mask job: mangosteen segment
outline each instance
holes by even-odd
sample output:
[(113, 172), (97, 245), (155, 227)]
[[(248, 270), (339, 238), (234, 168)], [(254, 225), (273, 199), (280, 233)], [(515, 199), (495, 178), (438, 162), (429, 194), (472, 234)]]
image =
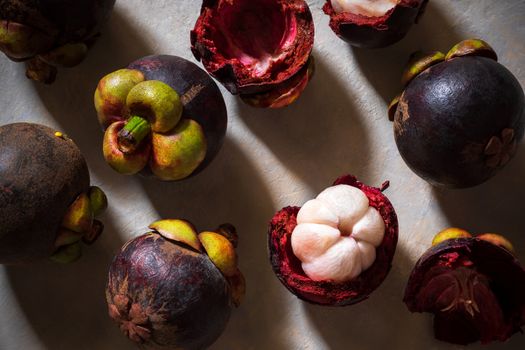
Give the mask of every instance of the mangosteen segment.
[(218, 80), (233, 94), (249, 95), (261, 93), (270, 93), (273, 89), (280, 88), (282, 96), (283, 85), (307, 65), (313, 46), (314, 31), (313, 20), (305, 0), (204, 0), (201, 13), (191, 34), (192, 51), (195, 57), (203, 63), (207, 71)]
[(403, 80), (406, 86), (399, 98), (394, 99), (389, 107), (389, 118), (394, 118), (394, 130), (396, 142), (401, 155), (409, 167), (418, 175), (434, 185), (456, 188), (471, 187), (482, 183), (492, 177), (514, 157), (518, 144), (523, 137), (525, 129), (525, 96), (519, 82), (507, 69), (497, 62), (489, 46), (481, 40), (465, 40), (456, 46), (443, 62), (441, 53), (414, 60), (404, 73)]
[[(473, 237), (462, 234), (459, 228), (442, 231), (450, 233), (448, 240), (442, 233), (438, 234), (443, 240), (431, 248), (420, 258), (412, 272), (405, 291), (404, 301), (411, 312), (428, 312), (434, 314), (434, 332), (437, 339), (452, 343), (464, 345), (478, 341), (485, 344), (496, 341), (505, 341), (513, 334), (520, 331), (520, 327), (525, 324), (523, 316), (525, 305), (523, 298), (525, 291), (525, 271), (508, 249), (500, 245), (504, 237), (495, 234), (493, 240), (482, 238), (483, 235)], [(458, 238), (454, 238), (454, 232), (458, 233)]]
[[(165, 349), (169, 348), (198, 349), (207, 348), (220, 336), (226, 325), (233, 305), (237, 306), (244, 293), (244, 278), (235, 263), (228, 277), (215, 264), (215, 257), (220, 256), (218, 247), (228, 245), (233, 249), (231, 243), (221, 234), (213, 232), (204, 232), (198, 235), (207, 251), (198, 251), (184, 242), (190, 236), (197, 237), (193, 225), (183, 220), (161, 220), (151, 225), (163, 233), (151, 232), (138, 237), (125, 244), (110, 266), (106, 295), (110, 317), (119, 324), (121, 331), (131, 340), (149, 349)], [(216, 246), (216, 237), (225, 241)]]
[(363, 300), (384, 280), (390, 268), (397, 242), (397, 218), (390, 203), (379, 189), (369, 187), (359, 182), (353, 177), (348, 175), (338, 179), (333, 186), (322, 192), (316, 199), (309, 201), (302, 207), (287, 207), (276, 213), (269, 225), (269, 243), (270, 259), (275, 273), (282, 283), (294, 294), (304, 300), (315, 304), (340, 306), (353, 304)]
[(414, 23), (421, 17), (428, 0), (327, 0), (322, 10), (330, 17), (330, 27), (340, 38), (355, 46), (370, 48), (376, 48), (390, 45), (402, 39)]

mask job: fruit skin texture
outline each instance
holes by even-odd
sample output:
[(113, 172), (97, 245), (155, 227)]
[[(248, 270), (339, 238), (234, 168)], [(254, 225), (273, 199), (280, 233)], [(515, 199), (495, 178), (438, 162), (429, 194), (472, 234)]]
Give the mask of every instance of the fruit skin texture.
[(200, 15), (191, 34), (191, 43), (192, 51), (196, 59), (202, 62), (206, 70), (233, 94), (239, 94), (244, 102), (255, 107), (268, 108), (278, 108), (286, 106), (294, 102), (305, 88), (313, 74), (314, 64), (311, 54), (314, 40), (314, 26), (312, 16), (307, 3), (303, 0), (204, 0), (202, 6)]
[(429, 0), (400, 0), (398, 4), (384, 15), (380, 17), (369, 17), (357, 14), (347, 12), (337, 13), (333, 8), (330, 0), (328, 0), (322, 8), (326, 15), (330, 16), (330, 20), (329, 24), (332, 30), (342, 39), (354, 46), (369, 48), (379, 48), (388, 46), (402, 39), (423, 14)]
[[(227, 113), (225, 104), (220, 91), (215, 83), (207, 73), (191, 62), (179, 57), (167, 55), (153, 55), (136, 60), (125, 69), (110, 74), (119, 74), (120, 83), (114, 85), (104, 77), (99, 84), (95, 96), (95, 103), (99, 116), (99, 121), (105, 130), (107, 128), (104, 144), (106, 159), (114, 169), (124, 174), (133, 174), (139, 172), (144, 175), (151, 175), (152, 171), (159, 179), (169, 181), (179, 180), (199, 173), (212, 161), (219, 151), (223, 143), (227, 125)], [(126, 105), (126, 98), (133, 86), (157, 80), (166, 84), (177, 93), (183, 106), (181, 119), (176, 126), (168, 132), (161, 132), (152, 137), (150, 133), (139, 146), (137, 152), (123, 155), (116, 140), (116, 134), (132, 116), (130, 112), (129, 99)], [(193, 129), (185, 128), (189, 133), (196, 128), (203, 139), (195, 138), (189, 153), (179, 152), (185, 147), (162, 147), (163, 143), (174, 145), (179, 141), (179, 133), (172, 132), (185, 124), (189, 124)], [(169, 176), (167, 169), (180, 167), (188, 163), (192, 165), (183, 172), (176, 171), (176, 176)], [(121, 164), (113, 165), (111, 158), (121, 159)], [(156, 163), (160, 158), (164, 161), (162, 166)], [(188, 119), (197, 122), (197, 127), (194, 122), (188, 123)], [(191, 161), (183, 157), (191, 157)], [(115, 130), (109, 133), (108, 129)]]
[[(201, 233), (198, 238), (203, 242), (201, 235), (207, 235), (206, 242), (215, 246), (206, 246), (207, 251), (220, 259), (225, 258), (235, 265), (235, 271), (222, 270), (211, 255), (207, 255), (200, 244), (194, 245), (198, 250), (182, 242), (192, 242), (198, 237), (192, 225), (182, 220), (163, 220), (149, 226), (161, 230), (147, 233), (126, 243), (114, 259), (110, 267), (106, 296), (110, 316), (120, 325), (120, 329), (133, 341), (145, 349), (203, 349), (211, 345), (222, 333), (230, 316), (232, 306), (238, 306), (240, 299), (244, 293), (244, 280), (241, 273), (236, 267), (236, 256), (230, 256), (234, 246), (224, 236), (213, 232)], [(216, 238), (221, 242), (225, 239), (227, 247), (224, 256), (213, 243)]]
[(0, 263), (5, 264), (28, 262), (48, 257), (55, 251), (54, 243), (63, 218), (69, 206), (80, 193), (89, 191), (89, 172), (85, 161), (76, 145), (70, 140), (55, 136), (55, 130), (42, 125), (26, 123), (15, 123), (0, 127), (0, 210)]
[(399, 102), (395, 108), (394, 123), (395, 140), (401, 155), (409, 167), (422, 178), (434, 185), (455, 188), (471, 187), (482, 183), (496, 174), (515, 154), (518, 142), (522, 139), (525, 127), (525, 100), (523, 91), (515, 77), (503, 66), (494, 59), (473, 55), (453, 57), (429, 67), (421, 72), (410, 81), (401, 95)]
[[(56, 65), (65, 66), (72, 66), (78, 64), (83, 59), (88, 47), (92, 45), (98, 36), (101, 25), (108, 19), (116, 0), (62, 0), (46, 1), (24, 0), (0, 0), (0, 49), (11, 59), (16, 61), (37, 60), (43, 64), (46, 60), (52, 67), (56, 75)], [(55, 80), (53, 75), (48, 82)]]
[(510, 251), (487, 240), (482, 235), (474, 237), (450, 239), (432, 247), (423, 254), (414, 267), (406, 287), (404, 301), (411, 312), (428, 312), (434, 314), (434, 336), (439, 340), (462, 345), (478, 341), (484, 344), (496, 341), (504, 341), (517, 332), (521, 331), (520, 327), (525, 324), (525, 271), (516, 258)]
[(286, 288), (300, 299), (315, 304), (333, 306), (344, 306), (354, 304), (367, 299), (371, 292), (377, 288), (386, 277), (390, 269), (397, 243), (398, 235), (398, 225), (396, 213), (390, 202), (382, 193), (380, 189), (367, 186), (357, 180), (354, 176), (346, 175), (337, 179), (333, 185), (345, 184), (359, 188), (368, 196), (370, 206), (378, 210), (384, 220), (386, 229), (383, 241), (376, 249), (376, 259), (372, 265), (355, 279), (347, 282), (337, 283), (329, 281), (314, 281), (307, 277), (302, 270), (300, 260), (294, 255), (291, 245), (291, 234), (297, 225), (296, 218), (301, 207), (285, 207), (275, 214), (270, 223), (268, 233), (268, 244), (270, 260), (274, 272)]

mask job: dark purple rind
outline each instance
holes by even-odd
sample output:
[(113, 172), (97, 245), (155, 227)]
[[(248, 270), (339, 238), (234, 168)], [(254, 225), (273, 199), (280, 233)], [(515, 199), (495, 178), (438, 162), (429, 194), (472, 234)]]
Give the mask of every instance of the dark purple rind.
[(69, 206), (79, 194), (89, 189), (89, 172), (84, 158), (72, 140), (57, 137), (54, 130), (42, 125), (26, 123), (16, 123), (0, 127), (0, 264), (24, 263), (48, 257), (53, 253), (55, 239), (63, 218)]
[(206, 72), (193, 63), (180, 57), (165, 55), (155, 55), (142, 58), (131, 63), (127, 68), (140, 70), (145, 76), (146, 80), (158, 80), (164, 82), (176, 91), (181, 98), (192, 88), (196, 88), (198, 92), (188, 104), (184, 105), (182, 117), (197, 121), (203, 129), (207, 142), (207, 152), (205, 158), (191, 176), (200, 172), (212, 161), (219, 151), (223, 143), (227, 125), (227, 112), (224, 100), (218, 87)]
[[(151, 331), (151, 337), (141, 345), (148, 349), (203, 349), (211, 345), (222, 333), (230, 316), (230, 288), (226, 279), (206, 255), (166, 239), (156, 233), (150, 233), (138, 237), (125, 244), (110, 266), (106, 297), (109, 306), (118, 304), (115, 298), (120, 295), (129, 298), (128, 311), (133, 304), (138, 304), (148, 319), (143, 326)], [(130, 316), (122, 313), (121, 318), (125, 320)]]
[(333, 185), (345, 184), (359, 188), (366, 194), (370, 201), (370, 205), (378, 210), (385, 222), (386, 229), (383, 241), (376, 251), (377, 257), (373, 265), (354, 280), (343, 283), (337, 283), (329, 281), (313, 281), (304, 274), (301, 267), (301, 263), (295, 256), (291, 247), (291, 234), (296, 225), (296, 217), (301, 207), (285, 207), (275, 214), (270, 223), (268, 233), (268, 245), (270, 261), (274, 272), (284, 286), (292, 293), (302, 300), (315, 304), (331, 306), (345, 306), (354, 304), (364, 300), (382, 283), (390, 270), (397, 244), (398, 234), (398, 227), (397, 216), (391, 203), (379, 189), (367, 186), (357, 180), (354, 176), (346, 175), (337, 179)]
[(381, 48), (392, 44), (402, 39), (414, 24), (419, 20), (423, 13), (429, 0), (401, 0), (398, 5), (381, 17), (368, 17), (356, 14), (345, 12), (339, 14), (335, 12), (329, 0), (323, 5), (323, 11), (330, 16), (330, 27), (340, 38), (354, 46), (369, 48)]
[[(428, 249), (417, 262), (408, 280), (403, 301), (411, 312), (430, 312), (440, 317), (441, 313), (421, 307), (421, 301), (433, 297), (420, 295), (421, 291), (434, 276), (465, 266), (464, 261), (468, 261), (468, 267), (489, 280), (490, 286), (502, 309), (505, 323), (497, 331), (493, 329), (482, 332), (471, 328), (474, 326), (464, 321), (463, 328), (437, 323), (441, 318), (436, 316), (434, 325), (437, 339), (463, 345), (480, 340), (484, 343), (507, 340), (513, 333), (521, 332), (521, 326), (525, 325), (525, 270), (514, 255), (505, 249), (484, 240), (475, 238), (468, 238), (450, 239)], [(482, 313), (488, 303), (477, 303)]]
[(409, 167), (418, 175), (434, 185), (458, 188), (474, 186), (485, 181), (494, 175), (499, 169), (487, 167), (484, 149), (491, 137), (499, 135), (503, 129), (510, 128), (514, 130), (516, 140), (522, 140), (525, 128), (525, 100), (523, 91), (517, 79), (503, 66), (492, 59), (468, 56), (456, 58), (433, 66), (421, 73), (409, 83), (400, 99), (395, 116), (394, 130), (396, 142), (401, 155)]
[(51, 48), (56, 48), (68, 43), (84, 42), (91, 39), (99, 33), (100, 27), (108, 19), (116, 0), (48, 0), (44, 1), (34, 0), (0, 0), (0, 20), (6, 20), (23, 24), (36, 30), (40, 35), (51, 38), (52, 44), (48, 47), (43, 47), (36, 54), (44, 53)]

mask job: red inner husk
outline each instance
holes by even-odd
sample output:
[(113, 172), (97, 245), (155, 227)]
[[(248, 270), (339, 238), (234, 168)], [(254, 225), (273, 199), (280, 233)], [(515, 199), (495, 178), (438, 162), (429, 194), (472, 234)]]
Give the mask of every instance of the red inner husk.
[(218, 0), (216, 1), (204, 1), (200, 16), (192, 33), (192, 49), (196, 57), (202, 61), (208, 71), (224, 84), (233, 93), (256, 93), (270, 89), (261, 85), (279, 84), (297, 73), (307, 63), (313, 44), (313, 22), (307, 4), (302, 0)]
[(364, 185), (351, 175), (341, 176), (333, 185), (344, 184), (353, 186), (362, 190), (367, 196), (369, 200), (369, 205), (378, 210), (385, 223), (385, 235), (382, 243), (376, 250), (376, 260), (370, 268), (362, 272), (358, 277), (351, 281), (340, 283), (329, 281), (313, 281), (307, 276), (302, 269), (300, 260), (294, 255), (291, 245), (291, 234), (296, 225), (296, 217), (300, 207), (287, 207), (276, 213), (271, 221), (269, 229), (269, 246), (271, 263), (275, 273), (282, 283), (293, 293), (302, 299), (316, 304), (342, 306), (357, 303), (367, 298), (371, 292), (381, 284), (390, 270), (398, 239), (398, 226), (397, 217), (392, 205), (379, 189)]

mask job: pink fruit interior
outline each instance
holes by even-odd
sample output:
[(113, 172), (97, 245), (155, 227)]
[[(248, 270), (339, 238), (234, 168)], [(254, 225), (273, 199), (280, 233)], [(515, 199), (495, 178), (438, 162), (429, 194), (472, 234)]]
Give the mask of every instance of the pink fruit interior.
[(434, 328), (436, 339), (463, 345), (480, 340), (483, 344), (495, 341), (504, 341), (524, 324), (525, 299), (525, 271), (508, 251), (500, 247), (476, 238), (464, 238), (445, 241), (429, 250), (418, 262), (410, 278), (405, 295), (405, 302), (412, 312), (434, 312)]
[(312, 281), (303, 271), (299, 259), (294, 255), (291, 245), (291, 234), (297, 224), (296, 219), (300, 207), (287, 207), (276, 213), (270, 224), (269, 233), (269, 246), (271, 263), (275, 273), (284, 285), (294, 294), (303, 300), (322, 305), (335, 305), (340, 306), (354, 304), (367, 298), (371, 292), (379, 286), (389, 272), (397, 244), (398, 232), (397, 216), (390, 202), (379, 189), (367, 186), (357, 181), (355, 177), (349, 175), (338, 178), (333, 185), (346, 184), (359, 188), (366, 194), (372, 207), (376, 208), (384, 219), (386, 228), (383, 241), (376, 251), (376, 259), (373, 265), (352, 281), (341, 283), (337, 283), (330, 281)]
[(261, 76), (266, 73), (272, 61), (278, 60), (284, 50), (292, 44), (297, 34), (297, 25), (292, 12), (289, 8), (274, 0), (238, 0), (230, 2), (223, 1), (212, 18), (210, 28), (213, 28), (212, 38), (219, 53), (227, 60), (237, 60), (249, 69), (254, 76)]

